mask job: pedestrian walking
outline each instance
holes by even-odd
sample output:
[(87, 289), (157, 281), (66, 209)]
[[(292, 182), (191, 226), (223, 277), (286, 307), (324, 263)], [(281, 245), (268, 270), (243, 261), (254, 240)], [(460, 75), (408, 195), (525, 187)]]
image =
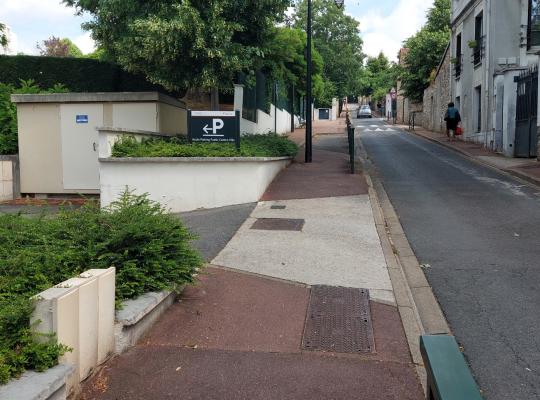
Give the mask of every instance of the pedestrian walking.
[(455, 106), (454, 102), (450, 102), (444, 118), (446, 122), (447, 128), (447, 136), (449, 141), (453, 141), (456, 136), (456, 131), (461, 121), (461, 117), (459, 111)]

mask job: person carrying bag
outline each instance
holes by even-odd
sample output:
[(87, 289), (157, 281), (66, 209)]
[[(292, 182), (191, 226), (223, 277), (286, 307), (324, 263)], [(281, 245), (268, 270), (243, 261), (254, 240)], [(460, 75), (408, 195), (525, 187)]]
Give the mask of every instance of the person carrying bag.
[[(449, 141), (454, 141), (455, 137), (460, 135), (463, 133), (462, 129), (459, 125), (461, 121), (461, 117), (459, 111), (455, 106), (453, 102), (450, 102), (444, 118), (446, 122), (447, 128), (447, 136)], [(457, 133), (459, 129), (460, 133)]]

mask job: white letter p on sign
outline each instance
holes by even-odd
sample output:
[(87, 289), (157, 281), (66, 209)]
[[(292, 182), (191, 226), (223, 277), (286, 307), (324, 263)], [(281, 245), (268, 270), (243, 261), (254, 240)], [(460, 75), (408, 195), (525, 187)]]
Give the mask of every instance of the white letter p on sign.
[(224, 126), (224, 121), (221, 119), (213, 119), (213, 133), (216, 134), (218, 130), (222, 129)]

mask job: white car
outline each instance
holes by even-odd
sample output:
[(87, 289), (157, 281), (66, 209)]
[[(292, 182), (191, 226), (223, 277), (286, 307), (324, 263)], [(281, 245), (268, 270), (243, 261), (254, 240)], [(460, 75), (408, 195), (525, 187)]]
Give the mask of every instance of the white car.
[(360, 107), (357, 114), (357, 118), (372, 118), (372, 111), (369, 105), (364, 105)]

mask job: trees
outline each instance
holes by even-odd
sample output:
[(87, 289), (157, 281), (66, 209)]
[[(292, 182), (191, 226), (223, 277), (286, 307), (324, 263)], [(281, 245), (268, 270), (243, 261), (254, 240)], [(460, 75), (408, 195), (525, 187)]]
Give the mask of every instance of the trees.
[[(278, 81), (285, 82), (293, 86), (297, 92), (303, 95), (305, 94), (307, 73), (307, 61), (305, 57), (305, 51), (307, 43), (307, 35), (304, 30), (288, 27), (277, 27), (274, 37), (265, 50), (264, 63), (263, 69), (267, 71), (271, 77)], [(331, 102), (334, 95), (335, 89), (331, 82), (324, 81), (322, 74), (324, 65), (322, 57), (314, 47), (312, 54), (313, 60), (313, 93), (317, 103), (326, 106)]]
[(398, 74), (397, 64), (389, 62), (388, 58), (381, 52), (377, 57), (368, 57), (366, 64), (363, 80), (362, 94), (366, 96), (371, 95), (373, 99), (377, 101), (383, 98), (388, 93), (390, 89), (396, 85)]
[(264, 49), (276, 33), (274, 28), (277, 22), (281, 21), (290, 0), (270, 0), (262, 1), (240, 0), (158, 0), (154, 1), (134, 0), (63, 0), (66, 4), (76, 7), (80, 12), (87, 11), (93, 15), (93, 20), (85, 25), (101, 48), (128, 71), (143, 74), (151, 81), (162, 85), (171, 91), (195, 87), (207, 89), (230, 88), (233, 81), (239, 71), (249, 72), (261, 65), (264, 54)]
[(404, 61), (401, 73), (402, 88), (406, 96), (415, 101), (421, 101), (423, 97), (423, 91), (429, 86), (430, 76), (432, 72), (439, 64), (442, 56), (449, 42), (451, 33), (450, 28), (451, 4), (451, 0), (435, 0), (433, 7), (428, 11), (427, 22), (423, 28), (415, 35), (405, 41), (404, 46), (409, 49)]
[(5, 24), (1, 23), (0, 24), (0, 47), (5, 48), (8, 46), (8, 40), (6, 32), (6, 28)]
[[(364, 56), (362, 49), (363, 42), (360, 37), (359, 22), (353, 18), (345, 14), (343, 9), (337, 8), (333, 0), (313, 0), (313, 37), (315, 47), (321, 55), (324, 63), (323, 77), (335, 87), (334, 96), (342, 97), (359, 94), (362, 83), (361, 78)], [(295, 5), (294, 26), (304, 31), (307, 23), (307, 0), (298, 0)]]
[(37, 45), (38, 50), (40, 51), (40, 55), (44, 56), (65, 57), (83, 57), (83, 53), (70, 39), (66, 38), (61, 39), (52, 35), (50, 38), (42, 41), (42, 43)]

